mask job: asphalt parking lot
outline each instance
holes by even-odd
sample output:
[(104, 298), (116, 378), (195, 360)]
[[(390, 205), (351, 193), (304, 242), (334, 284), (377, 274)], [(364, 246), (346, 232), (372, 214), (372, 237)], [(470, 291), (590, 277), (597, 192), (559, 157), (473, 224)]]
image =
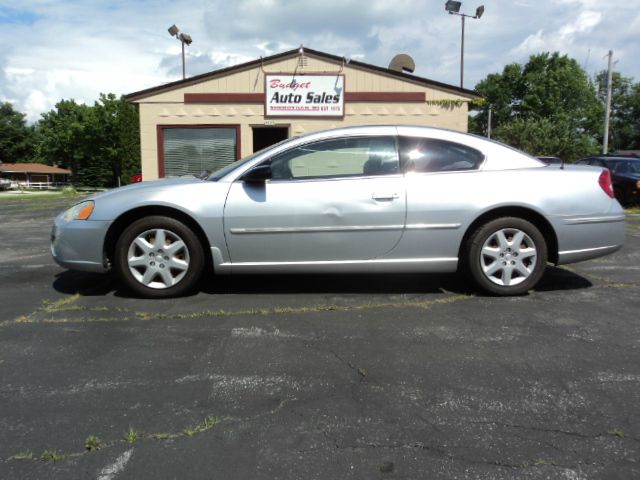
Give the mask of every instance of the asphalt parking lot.
[(49, 256), (51, 219), (73, 199), (39, 199), (0, 199), (0, 479), (101, 479), (436, 479), (639, 479), (640, 473), (640, 216), (628, 217), (626, 247), (615, 255), (562, 268), (549, 268), (539, 288), (526, 296), (506, 299), (478, 296), (455, 276), (266, 276), (208, 279), (197, 294), (183, 299), (152, 301), (132, 297), (110, 277), (62, 270)]

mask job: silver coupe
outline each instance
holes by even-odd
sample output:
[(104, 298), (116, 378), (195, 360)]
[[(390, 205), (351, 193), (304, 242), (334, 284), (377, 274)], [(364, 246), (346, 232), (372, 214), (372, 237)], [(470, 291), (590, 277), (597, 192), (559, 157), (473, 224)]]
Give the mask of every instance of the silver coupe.
[(114, 268), (122, 282), (134, 292), (147, 297), (179, 296), (193, 289), (208, 265), (216, 274), (380, 272), (466, 272), (481, 291), (496, 295), (523, 295), (538, 283), (548, 263), (565, 264), (599, 257), (620, 250), (624, 240), (624, 212), (614, 197), (609, 170), (601, 168), (569, 166), (559, 169), (499, 143), (468, 134), (432, 128), (408, 126), (358, 126), (317, 132), (288, 140), (251, 155), (204, 178), (177, 178), (139, 183), (91, 196), (58, 216), (53, 227), (51, 250), (55, 261), (65, 268), (102, 273)]

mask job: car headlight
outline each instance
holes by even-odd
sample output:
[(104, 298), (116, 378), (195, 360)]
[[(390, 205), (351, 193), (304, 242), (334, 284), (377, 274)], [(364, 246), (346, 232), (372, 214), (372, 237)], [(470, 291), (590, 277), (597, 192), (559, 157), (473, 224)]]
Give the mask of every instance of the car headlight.
[(94, 201), (84, 201), (70, 208), (64, 213), (63, 217), (65, 221), (80, 220), (87, 220), (91, 215), (93, 211), (95, 206)]

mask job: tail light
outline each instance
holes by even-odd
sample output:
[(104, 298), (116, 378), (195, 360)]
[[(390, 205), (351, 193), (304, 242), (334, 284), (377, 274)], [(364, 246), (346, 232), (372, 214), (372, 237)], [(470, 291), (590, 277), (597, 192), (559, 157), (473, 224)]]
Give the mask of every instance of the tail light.
[(614, 194), (611, 177), (611, 173), (608, 169), (604, 169), (601, 173), (599, 177), (598, 182), (603, 191), (611, 198), (614, 198)]

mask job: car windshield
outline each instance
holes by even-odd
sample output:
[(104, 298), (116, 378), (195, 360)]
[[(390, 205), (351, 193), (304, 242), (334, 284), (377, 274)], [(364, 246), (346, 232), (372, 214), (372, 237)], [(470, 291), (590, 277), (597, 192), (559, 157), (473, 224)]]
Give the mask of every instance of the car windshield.
[(241, 167), (258, 156), (269, 150), (277, 147), (283, 143), (287, 142), (291, 140), (290, 137), (275, 144), (258, 151), (242, 159), (232, 163), (218, 170), (206, 178), (209, 181), (217, 181), (219, 180), (228, 174)]

